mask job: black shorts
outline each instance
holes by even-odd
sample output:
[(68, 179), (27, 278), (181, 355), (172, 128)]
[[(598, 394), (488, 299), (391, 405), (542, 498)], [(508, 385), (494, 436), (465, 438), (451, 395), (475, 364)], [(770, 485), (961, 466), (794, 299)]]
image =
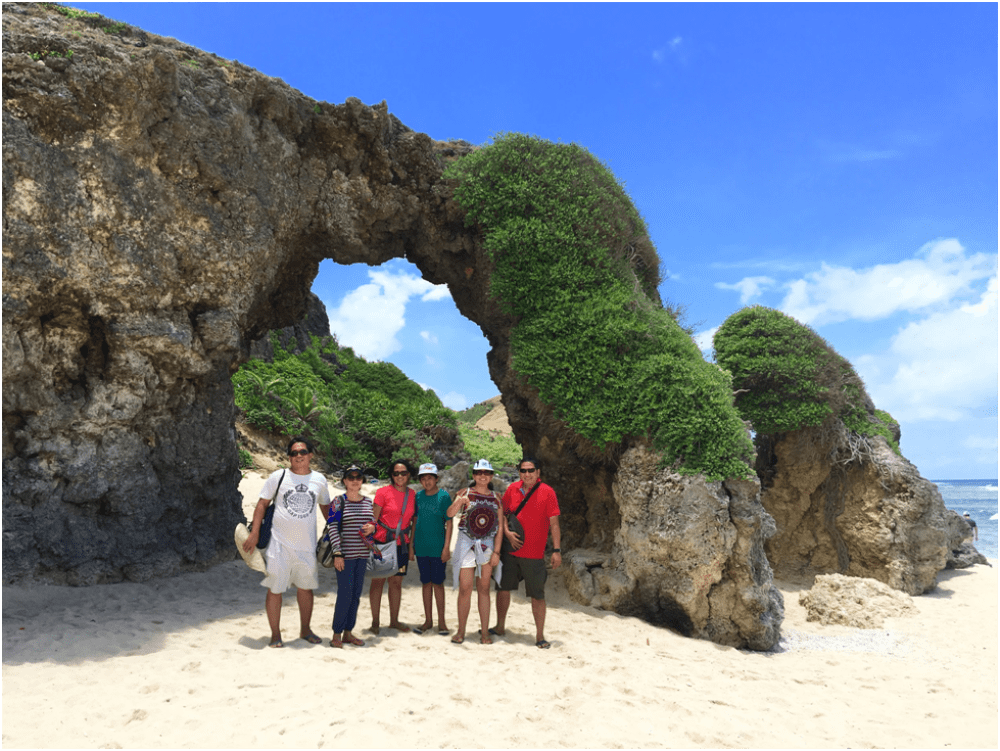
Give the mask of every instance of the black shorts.
[(524, 580), (526, 596), (540, 601), (545, 599), (544, 589), (547, 578), (547, 569), (544, 559), (531, 559), (519, 557), (509, 553), (502, 553), (501, 557), (502, 567), (501, 578), (498, 589), (505, 591), (516, 590), (520, 582)]

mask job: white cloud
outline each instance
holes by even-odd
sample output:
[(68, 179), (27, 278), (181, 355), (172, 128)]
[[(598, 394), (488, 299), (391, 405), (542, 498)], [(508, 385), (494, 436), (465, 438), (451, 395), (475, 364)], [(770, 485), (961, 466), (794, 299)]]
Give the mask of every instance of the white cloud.
[(370, 360), (381, 360), (402, 348), (396, 335), (406, 324), (405, 314), (406, 307), (412, 297), (416, 297), (425, 302), (440, 300), (450, 296), (446, 285), (434, 285), (419, 276), (402, 273), (393, 273), (381, 268), (367, 272), (371, 281), (346, 294), (339, 306), (330, 313), (330, 327), (341, 345), (353, 348), (358, 355)]
[(715, 333), (718, 331), (719, 327), (715, 327), (713, 328), (694, 335), (694, 340), (698, 347), (706, 356), (710, 357), (713, 350), (713, 341)]
[(438, 342), (438, 338), (434, 335), (427, 331), (421, 331), (420, 334), (421, 338), (423, 338), (425, 342), (436, 345)]
[(814, 326), (851, 319), (874, 320), (887, 317), (899, 311), (916, 311), (933, 306), (949, 303), (957, 294), (967, 291), (971, 282), (990, 277), (995, 270), (995, 257), (984, 254), (966, 256), (964, 248), (954, 238), (925, 244), (918, 253), (918, 257), (893, 264), (882, 264), (860, 270), (823, 264), (821, 269), (786, 285), (789, 290), (780, 308), (801, 322)]
[(469, 406), (467, 397), (465, 395), (454, 392), (450, 392), (440, 397), (443, 404), (451, 409), (458, 411), (464, 410)]
[(760, 296), (765, 288), (774, 286), (777, 282), (772, 278), (765, 276), (755, 276), (753, 277), (747, 277), (738, 282), (731, 284), (720, 282), (715, 284), (715, 288), (735, 290), (740, 292), (740, 300), (741, 304), (745, 304), (754, 298)]
[(954, 421), (981, 415), (986, 407), (996, 403), (998, 378), (998, 292), (997, 277), (993, 276), (977, 302), (938, 312), (907, 325), (896, 334), (887, 353), (859, 358), (854, 362), (876, 403), (889, 411), (898, 420), (939, 420)]

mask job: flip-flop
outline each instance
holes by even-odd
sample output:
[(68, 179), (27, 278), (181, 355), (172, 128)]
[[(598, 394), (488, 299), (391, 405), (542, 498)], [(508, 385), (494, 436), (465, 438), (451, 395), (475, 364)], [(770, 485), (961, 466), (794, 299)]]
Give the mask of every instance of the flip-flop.
[(283, 640), (279, 639), (269, 643), (268, 648), (284, 648)]
[(488, 629), (488, 633), (494, 636), (503, 636), (506, 634), (498, 631), (495, 628), (491, 627)]
[(543, 649), (547, 649), (551, 647), (551, 644), (546, 640), (543, 639), (536, 642), (536, 647)]
[(451, 634), (449, 630), (445, 628), (442, 628), (437, 631), (438, 635), (446, 635)]
[(458, 636), (451, 638), (451, 643), (458, 645), (462, 644), (464, 641), (464, 637), (456, 637)]
[(330, 647), (337, 648), (343, 648), (343, 642), (340, 638), (336, 637), (332, 637), (330, 643)]
[(343, 639), (343, 643), (353, 645), (351, 646), (364, 647), (365, 645), (365, 641), (352, 635), (351, 637)]
[(432, 628), (429, 626), (425, 628), (424, 626), (412, 627), (412, 633), (419, 635), (423, 634), (425, 630), (428, 631)]
[(313, 633), (308, 634), (310, 635), (300, 637), (301, 639), (306, 641), (311, 644), (322, 644), (322, 639), (318, 636)]

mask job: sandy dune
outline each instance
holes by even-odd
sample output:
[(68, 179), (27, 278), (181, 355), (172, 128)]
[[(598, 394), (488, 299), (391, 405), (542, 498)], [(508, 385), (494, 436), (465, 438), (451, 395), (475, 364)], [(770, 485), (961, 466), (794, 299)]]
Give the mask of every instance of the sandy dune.
[[(364, 649), (335, 650), (293, 639), (299, 623), (293, 593), (286, 594), (283, 623), (286, 649), (269, 650), (260, 576), (238, 560), (205, 571), (147, 583), (77, 588), (3, 587), (3, 747), (280, 747), (917, 747), (997, 747), (997, 572), (987, 566), (942, 574), (936, 592), (915, 599), (918, 617), (891, 619), (883, 631), (866, 631), (807, 623), (794, 584), (782, 584), (787, 610), (782, 651), (760, 655), (689, 639), (643, 622), (572, 603), (556, 575), (550, 581), (547, 652), (534, 647), (529, 603), (521, 592), (513, 597), (508, 636), (487, 647), (471, 639), (456, 647), (444, 636), (401, 634), (385, 630)], [(322, 570), (312, 627), (328, 641), (335, 597), (333, 572)], [(402, 615), (411, 625), (423, 619), (418, 578), (411, 574), (404, 585)], [(253, 476), (243, 482), (247, 507), (251, 509), (262, 481)], [(448, 589), (448, 625), (455, 626), (455, 593)], [(359, 625), (367, 625), (370, 612), (363, 596)]]

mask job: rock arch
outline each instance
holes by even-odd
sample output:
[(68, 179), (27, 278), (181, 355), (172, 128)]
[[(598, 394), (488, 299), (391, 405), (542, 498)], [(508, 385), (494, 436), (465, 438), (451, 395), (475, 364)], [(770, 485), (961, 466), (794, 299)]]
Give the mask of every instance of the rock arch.
[[(583, 462), (576, 453), (573, 435), (509, 368), (508, 319), (486, 298), (490, 264), (440, 177), (445, 163), (472, 147), (460, 142), (442, 143), (410, 130), (381, 105), (317, 103), (275, 79), (170, 40), (144, 35), (111, 37), (94, 30), (72, 40), (73, 60), (55, 56), (34, 60), (32, 52), (69, 49), (67, 18), (41, 6), (13, 6), (5, 13), (4, 116), (3, 403), (3, 577), (6, 582), (35, 578), (73, 584), (145, 579), (232, 558), (231, 528), (241, 519), (230, 374), (246, 356), (249, 341), (300, 318), (320, 260), (374, 264), (405, 256), (434, 284), (447, 284), (459, 310), (480, 326), (492, 347), (487, 360), (518, 439), (545, 463), (547, 479), (561, 488), (566, 544), (585, 547), (592, 564), (575, 566), (583, 597), (725, 643), (767, 648), (777, 641), (782, 607), (761, 547), (770, 522), (752, 482), (736, 494), (719, 482), (697, 489), (724, 530), (712, 551), (691, 551), (668, 584), (656, 583), (663, 568), (640, 566), (621, 532), (625, 506), (635, 535), (657, 470), (647, 457), (632, 457), (645, 479), (621, 477), (617, 465)], [(614, 574), (614, 597), (597, 568)]]

